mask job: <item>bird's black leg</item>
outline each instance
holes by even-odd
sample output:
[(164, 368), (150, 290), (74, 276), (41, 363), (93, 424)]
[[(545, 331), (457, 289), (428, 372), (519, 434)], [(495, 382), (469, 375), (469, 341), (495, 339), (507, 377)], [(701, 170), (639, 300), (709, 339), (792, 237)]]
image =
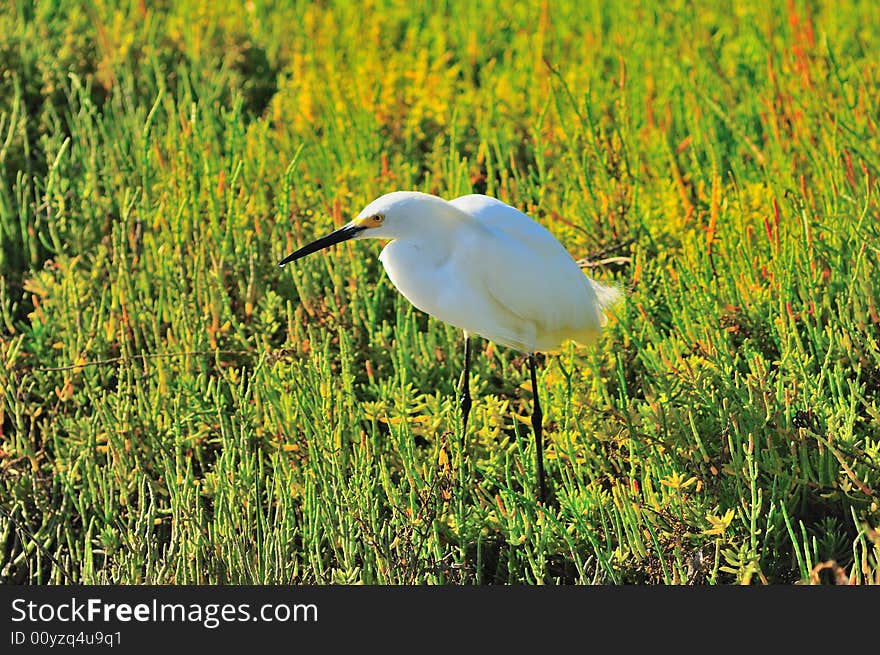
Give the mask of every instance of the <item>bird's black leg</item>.
[(534, 354), (530, 353), (528, 357), (533, 393), (534, 403), (531, 421), (535, 437), (536, 453), (536, 462), (538, 481), (538, 493), (540, 504), (546, 504), (546, 494), (543, 455), (543, 437), (542, 422), (543, 416), (539, 400), (536, 370), (536, 364)]
[(462, 415), (462, 437), (466, 436), (468, 418), (472, 403), (470, 392), (469, 376), (470, 358), (470, 339), (468, 334), (465, 334), (464, 365), (464, 373), (462, 385), (461, 394), (459, 401)]

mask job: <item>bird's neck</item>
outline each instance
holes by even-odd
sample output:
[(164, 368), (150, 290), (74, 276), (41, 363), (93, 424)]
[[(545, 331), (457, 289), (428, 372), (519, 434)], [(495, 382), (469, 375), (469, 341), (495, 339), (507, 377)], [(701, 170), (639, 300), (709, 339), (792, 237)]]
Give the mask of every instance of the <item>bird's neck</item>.
[(477, 222), (470, 216), (444, 200), (442, 205), (438, 205), (431, 216), (416, 216), (412, 222), (413, 229), (410, 233), (400, 236), (406, 240), (421, 243), (452, 243), (474, 229), (478, 227)]
[(453, 255), (455, 249), (473, 241), (467, 237), (481, 228), (476, 221), (456, 208), (451, 206), (434, 213), (430, 218), (413, 216), (410, 224), (412, 229), (408, 230), (387, 244), (380, 258), (387, 265), (394, 262), (395, 267), (410, 270), (421, 267), (439, 266)]

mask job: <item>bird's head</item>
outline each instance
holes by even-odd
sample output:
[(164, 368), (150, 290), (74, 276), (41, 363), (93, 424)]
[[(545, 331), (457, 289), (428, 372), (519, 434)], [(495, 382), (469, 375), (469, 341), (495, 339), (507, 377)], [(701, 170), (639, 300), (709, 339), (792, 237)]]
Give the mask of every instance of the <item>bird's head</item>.
[(424, 221), (414, 221), (413, 218), (429, 218), (444, 211), (450, 205), (444, 200), (432, 195), (416, 192), (397, 191), (383, 195), (366, 206), (355, 219), (342, 227), (290, 254), (279, 262), (281, 266), (338, 243), (352, 239), (369, 238), (387, 239), (391, 240), (403, 237), (424, 225)]

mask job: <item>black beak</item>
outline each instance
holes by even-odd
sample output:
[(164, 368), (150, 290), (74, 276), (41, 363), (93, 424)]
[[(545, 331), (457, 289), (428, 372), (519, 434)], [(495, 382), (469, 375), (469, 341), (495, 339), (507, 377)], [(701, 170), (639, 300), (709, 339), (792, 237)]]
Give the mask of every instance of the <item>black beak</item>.
[(313, 253), (339, 243), (349, 240), (365, 229), (366, 227), (354, 225), (350, 223), (315, 241), (297, 250), (279, 261), (279, 267), (283, 267), (287, 264)]

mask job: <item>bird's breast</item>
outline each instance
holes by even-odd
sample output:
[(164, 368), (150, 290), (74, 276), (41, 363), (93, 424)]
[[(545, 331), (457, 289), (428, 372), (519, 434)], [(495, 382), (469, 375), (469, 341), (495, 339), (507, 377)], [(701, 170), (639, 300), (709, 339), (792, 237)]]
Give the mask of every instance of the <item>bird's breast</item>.
[(521, 320), (498, 305), (487, 291), (478, 267), (470, 266), (480, 255), (463, 249), (447, 253), (439, 252), (427, 245), (393, 241), (382, 251), (380, 259), (392, 283), (416, 308), (455, 327), (521, 350), (529, 350), (534, 340), (534, 326)]
[(380, 259), (392, 283), (414, 306), (427, 313), (443, 318), (438, 315), (443, 287), (443, 269), (446, 258), (433, 251), (425, 244), (396, 240), (388, 244), (380, 255)]

